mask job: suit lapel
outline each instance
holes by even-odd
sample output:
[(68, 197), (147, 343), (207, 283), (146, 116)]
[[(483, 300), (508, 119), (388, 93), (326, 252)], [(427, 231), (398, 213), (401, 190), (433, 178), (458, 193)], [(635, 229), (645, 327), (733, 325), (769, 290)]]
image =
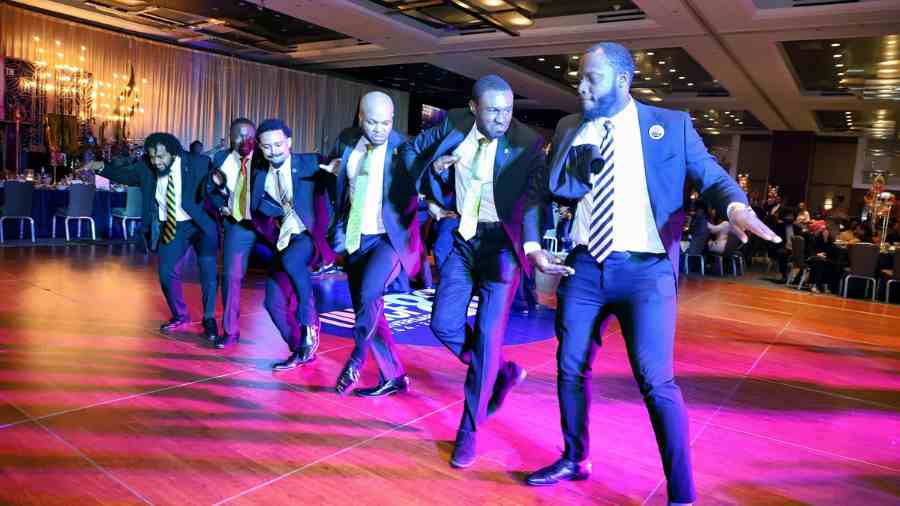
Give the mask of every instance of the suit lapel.
[(495, 161), (493, 171), (493, 181), (495, 185), (495, 188), (500, 175), (506, 169), (508, 160), (510, 153), (510, 147), (508, 138), (509, 132), (507, 134), (502, 136), (498, 140), (497, 148), (495, 156)]
[(649, 134), (650, 128), (661, 123), (652, 110), (639, 102), (635, 101), (635, 105), (638, 113), (638, 127), (640, 131), (642, 151), (644, 163), (645, 179), (647, 184), (648, 194), (654, 219), (657, 220), (657, 227), (662, 226), (658, 221), (656, 210), (656, 193), (660, 184), (657, 176), (656, 165), (658, 160), (656, 156), (664, 150), (660, 149), (663, 141), (662, 137), (658, 139), (652, 139)]
[(190, 169), (189, 158), (185, 156), (180, 159), (181, 181), (181, 205), (182, 209), (185, 209), (185, 203), (190, 202), (192, 197), (191, 190), (193, 187), (190, 177), (192, 173)]

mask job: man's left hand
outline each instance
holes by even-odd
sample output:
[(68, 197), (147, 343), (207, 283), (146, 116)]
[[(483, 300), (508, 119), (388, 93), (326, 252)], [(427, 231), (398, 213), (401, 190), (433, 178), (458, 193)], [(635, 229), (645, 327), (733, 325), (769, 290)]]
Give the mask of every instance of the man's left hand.
[(777, 244), (783, 241), (767, 226), (763, 222), (759, 220), (755, 212), (749, 206), (732, 210), (729, 214), (728, 218), (737, 237), (745, 244), (748, 240), (747, 232), (751, 233), (763, 239)]

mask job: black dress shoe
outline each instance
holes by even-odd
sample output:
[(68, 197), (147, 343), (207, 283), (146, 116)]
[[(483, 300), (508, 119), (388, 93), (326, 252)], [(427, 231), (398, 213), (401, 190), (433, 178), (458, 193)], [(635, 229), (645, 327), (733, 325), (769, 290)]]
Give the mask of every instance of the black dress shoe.
[(235, 335), (231, 336), (227, 335), (222, 335), (215, 339), (214, 343), (214, 347), (218, 349), (224, 349), (229, 347), (238, 343), (240, 338), (239, 335)]
[(299, 345), (298, 350), (302, 358), (303, 363), (308, 363), (314, 361), (316, 357), (316, 353), (319, 347), (320, 342), (319, 333), (319, 326), (303, 326), (304, 335)]
[(273, 371), (284, 371), (291, 370), (298, 367), (307, 365), (315, 360), (315, 354), (309, 355), (305, 354), (299, 350), (292, 353), (286, 360), (273, 364)]
[(561, 481), (578, 481), (587, 479), (591, 473), (591, 463), (586, 461), (582, 463), (577, 463), (565, 458), (560, 458), (556, 462), (533, 473), (526, 478), (526, 484), (533, 486), (546, 486), (553, 485)]
[(211, 318), (206, 318), (202, 320), (202, 324), (206, 338), (210, 341), (215, 341), (218, 337), (218, 332), (217, 325), (215, 319)]
[(513, 389), (524, 381), (527, 376), (527, 371), (512, 361), (507, 361), (501, 369), (495, 384), (493, 393), (487, 408), (487, 414), (491, 415), (499, 410), (508, 395)]
[(167, 322), (160, 326), (160, 331), (165, 332), (170, 332), (176, 330), (181, 327), (190, 324), (190, 318), (186, 316), (180, 317), (174, 317), (167, 321)]
[(358, 364), (351, 360), (346, 363), (337, 380), (335, 388), (338, 394), (345, 395), (351, 392), (354, 386), (360, 379), (360, 370)]
[(404, 375), (390, 380), (384, 381), (375, 387), (371, 388), (356, 389), (355, 394), (359, 396), (368, 397), (375, 397), (388, 396), (393, 394), (407, 392), (410, 388), (410, 381), (408, 375)]
[(457, 434), (453, 452), (451, 456), (450, 463), (451, 467), (462, 469), (470, 467), (474, 462), (476, 455), (476, 433), (460, 429)]

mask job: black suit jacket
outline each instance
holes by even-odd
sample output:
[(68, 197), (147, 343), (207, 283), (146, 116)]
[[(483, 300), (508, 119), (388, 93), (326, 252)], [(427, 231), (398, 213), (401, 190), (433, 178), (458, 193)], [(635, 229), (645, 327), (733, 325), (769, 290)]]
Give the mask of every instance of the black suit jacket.
[[(151, 250), (157, 250), (159, 237), (159, 209), (156, 197), (158, 175), (151, 167), (144, 157), (135, 161), (121, 156), (106, 164), (100, 174), (115, 182), (131, 186), (140, 187), (142, 194), (142, 232)], [(181, 206), (199, 228), (206, 234), (217, 238), (216, 223), (204, 208), (206, 183), (210, 167), (210, 159), (205, 156), (183, 152), (179, 155), (181, 159)]]
[[(320, 262), (329, 263), (333, 260), (334, 254), (327, 241), (327, 232), (329, 224), (327, 201), (327, 181), (318, 167), (320, 160), (318, 154), (295, 154), (291, 154), (291, 166), (293, 209), (312, 237), (316, 252), (310, 263), (312, 267)], [(282, 206), (265, 192), (265, 183), (271, 167), (267, 163), (258, 168), (254, 167), (252, 178), (251, 214), (255, 229), (273, 246), (278, 241), (278, 227), (274, 219), (284, 216)]]
[[(727, 206), (733, 202), (747, 203), (746, 197), (738, 185), (709, 153), (692, 125), (688, 114), (655, 107), (636, 102), (647, 186), (653, 216), (660, 239), (673, 266), (673, 273), (677, 278), (679, 270), (680, 241), (684, 220), (683, 203), (685, 180), (689, 180), (697, 186), (705, 202), (716, 207), (724, 217)], [(589, 167), (584, 164), (573, 163), (569, 151), (583, 123), (582, 114), (572, 114), (561, 119), (555, 131), (549, 163), (549, 188), (552, 198), (562, 201), (575, 208), (580, 200), (591, 189)], [(649, 135), (652, 129), (655, 135)]]
[[(393, 131), (388, 136), (383, 173), (383, 195), (381, 213), (385, 231), (392, 246), (398, 254), (404, 269), (409, 275), (414, 275), (419, 267), (421, 255), (421, 242), (418, 218), (418, 196), (415, 179), (406, 171), (400, 158), (398, 150), (407, 140), (406, 135)], [(362, 130), (352, 126), (341, 132), (328, 158), (329, 161), (337, 158), (341, 159), (340, 171), (332, 176), (331, 195), (334, 212), (329, 233), (329, 241), (336, 253), (345, 251), (344, 239), (352, 198), (349, 191), (348, 162), (350, 156), (363, 134)]]
[[(524, 242), (541, 242), (540, 216), (544, 202), (542, 198), (545, 186), (544, 139), (532, 129), (513, 119), (506, 134), (498, 139), (498, 144), (493, 172), (494, 201), (498, 215), (524, 270), (530, 275), (531, 267), (525, 256), (523, 249)], [(400, 151), (407, 169), (417, 181), (421, 192), (444, 208), (458, 213), (455, 191), (455, 165), (441, 176), (435, 175), (431, 168), (434, 161), (441, 156), (450, 155), (463, 142), (475, 123), (475, 118), (469, 109), (450, 110), (442, 123), (421, 133), (414, 139), (403, 146)]]

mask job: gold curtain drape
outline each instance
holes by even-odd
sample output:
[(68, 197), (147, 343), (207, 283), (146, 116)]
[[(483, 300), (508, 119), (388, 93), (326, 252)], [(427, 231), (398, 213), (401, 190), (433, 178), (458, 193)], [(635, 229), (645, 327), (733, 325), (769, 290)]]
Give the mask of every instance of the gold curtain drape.
[[(228, 125), (233, 118), (243, 116), (257, 122), (270, 117), (280, 117), (293, 129), (294, 151), (313, 151), (327, 149), (342, 128), (353, 123), (359, 97), (374, 87), (336, 78), (276, 67), (164, 44), (60, 19), (0, 3), (0, 55), (32, 61), (43, 59), (53, 64), (57, 62), (57, 52), (65, 53), (58, 61), (85, 68), (96, 80), (111, 82), (114, 74), (127, 75), (132, 64), (144, 112), (134, 116), (128, 128), (132, 137), (141, 138), (154, 131), (167, 131), (179, 138), (185, 146), (194, 140), (200, 140), (208, 150), (227, 135)], [(409, 93), (384, 89), (395, 101), (395, 129), (405, 131), (407, 126)], [(93, 132), (99, 135), (99, 123)], [(78, 61), (83, 54), (85, 62)]]

